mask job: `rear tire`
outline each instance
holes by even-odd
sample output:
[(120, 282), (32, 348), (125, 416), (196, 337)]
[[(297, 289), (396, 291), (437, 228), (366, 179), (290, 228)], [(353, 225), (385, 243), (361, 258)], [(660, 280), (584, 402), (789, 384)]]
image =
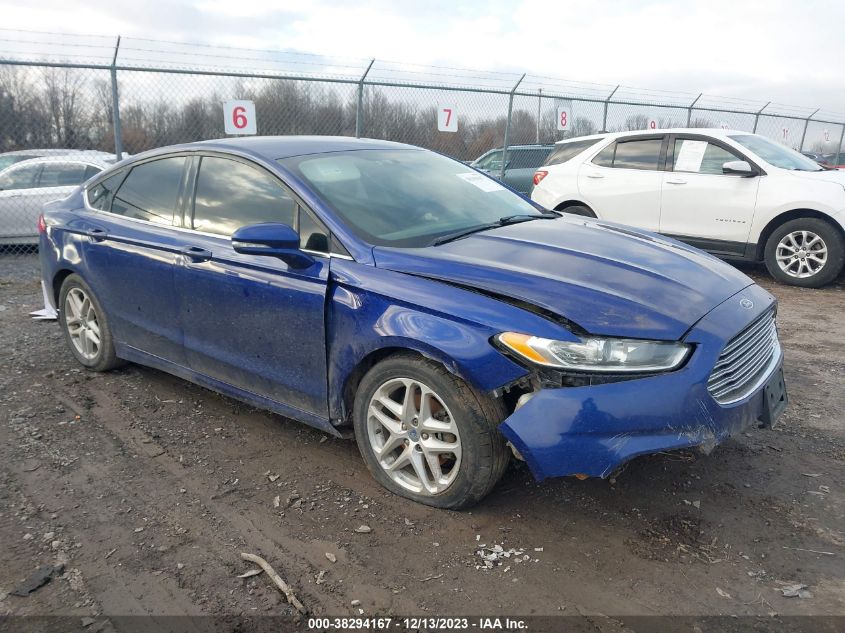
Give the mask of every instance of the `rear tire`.
[(356, 393), (353, 416), (356, 440), (363, 459), (374, 478), (391, 492), (426, 505), (442, 508), (457, 509), (473, 505), (489, 493), (504, 473), (509, 461), (509, 453), (504, 440), (497, 427), (506, 414), (502, 403), (476, 391), (436, 362), (411, 354), (399, 354), (376, 364), (363, 378)]
[(64, 334), (68, 347), (78, 362), (91, 371), (102, 372), (124, 364), (116, 355), (108, 319), (100, 303), (88, 284), (79, 275), (71, 274), (63, 281), (59, 295), (59, 322)]
[(576, 215), (593, 218), (597, 218), (596, 214), (588, 207), (583, 205), (573, 205), (560, 210), (563, 212), (571, 214)]
[(767, 269), (774, 278), (786, 284), (811, 288), (819, 288), (835, 280), (845, 264), (845, 241), (839, 231), (827, 221), (818, 218), (806, 217), (788, 221), (775, 229), (769, 237), (765, 245), (764, 258)]

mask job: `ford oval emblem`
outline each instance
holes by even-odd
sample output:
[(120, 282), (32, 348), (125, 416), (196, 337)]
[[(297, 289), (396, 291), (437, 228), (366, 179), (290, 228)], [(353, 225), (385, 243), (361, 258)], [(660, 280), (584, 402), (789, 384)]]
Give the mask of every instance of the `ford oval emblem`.
[(754, 307), (752, 306), (754, 305), (752, 301), (746, 298), (742, 298), (740, 301), (741, 308), (742, 307), (746, 309), (750, 309)]

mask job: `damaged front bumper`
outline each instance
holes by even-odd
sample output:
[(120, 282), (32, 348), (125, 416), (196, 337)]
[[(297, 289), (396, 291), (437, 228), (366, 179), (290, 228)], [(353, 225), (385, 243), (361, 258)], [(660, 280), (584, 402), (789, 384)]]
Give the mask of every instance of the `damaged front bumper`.
[[(538, 391), (501, 424), (500, 430), (527, 463), (536, 479), (579, 474), (606, 478), (626, 462), (640, 455), (699, 446), (707, 452), (726, 438), (762, 421), (766, 407), (763, 379), (742, 399), (727, 405), (717, 403), (707, 390), (708, 378), (724, 346), (731, 338), (772, 307), (775, 298), (757, 286), (750, 286), (711, 311), (689, 331), (684, 341), (695, 345), (695, 350), (684, 368), (663, 374), (624, 381), (589, 386), (546, 389)], [(782, 355), (778, 345), (764, 379), (781, 370)], [(753, 309), (747, 308), (748, 302), (740, 303), (739, 297), (753, 302)]]

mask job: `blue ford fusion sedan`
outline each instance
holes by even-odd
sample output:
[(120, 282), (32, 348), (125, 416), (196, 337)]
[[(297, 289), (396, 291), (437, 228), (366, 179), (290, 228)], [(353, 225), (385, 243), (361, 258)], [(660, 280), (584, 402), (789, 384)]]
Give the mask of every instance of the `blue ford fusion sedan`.
[(52, 294), (69, 349), (85, 368), (102, 372), (127, 361), (148, 365), (336, 435), (354, 436), (371, 475), (392, 492), (432, 506), (458, 508), (477, 502), (493, 488), (512, 456), (525, 461), (536, 479), (568, 475), (605, 477), (637, 455), (690, 447), (708, 448), (752, 424), (772, 424), (786, 405), (773, 297), (731, 266), (671, 239), (607, 222), (546, 211), (487, 176), (439, 154), (400, 143), (332, 137), (256, 137), (193, 143), (150, 151), (107, 169), (68, 197), (47, 206), (39, 223), (43, 281)]

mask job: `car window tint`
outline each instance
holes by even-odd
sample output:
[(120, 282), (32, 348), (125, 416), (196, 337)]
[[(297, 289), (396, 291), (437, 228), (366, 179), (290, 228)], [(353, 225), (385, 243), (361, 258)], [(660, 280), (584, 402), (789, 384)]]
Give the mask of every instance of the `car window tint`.
[(680, 172), (711, 174), (723, 174), (723, 164), (728, 161), (741, 160), (737, 155), (717, 145), (700, 140), (686, 139), (676, 139), (673, 154), (673, 170)]
[(547, 149), (538, 148), (536, 149), (524, 149), (516, 150), (511, 154), (509, 151), (508, 158), (509, 164), (508, 169), (534, 169), (542, 165), (551, 150)]
[(275, 179), (266, 172), (237, 161), (215, 157), (204, 157), (201, 162), (197, 182), (194, 209), (193, 228), (201, 231), (229, 236), (240, 227), (253, 224), (271, 222), (282, 223), (294, 226), (296, 203)]
[[(565, 163), (570, 160), (583, 151), (597, 143), (598, 139), (575, 141), (557, 145), (553, 151), (548, 156), (545, 161), (544, 165), (547, 166)], [(609, 158), (612, 163), (612, 150)]]
[(133, 168), (120, 187), (114, 197), (111, 207), (112, 212), (124, 216), (162, 224), (171, 225), (178, 200), (186, 157), (172, 157), (144, 163)]
[(86, 181), (102, 171), (102, 169), (96, 166), (88, 165), (85, 170), (84, 178)]
[(299, 210), (299, 218), (300, 248), (306, 250), (324, 253), (329, 253), (329, 241), (328, 232), (318, 224), (318, 222), (306, 211), (300, 207)]
[(607, 167), (612, 167), (616, 146), (615, 142), (609, 145), (602, 150), (593, 158), (592, 162), (597, 165)]
[(86, 165), (81, 163), (44, 163), (42, 171), (39, 180), (39, 187), (54, 187), (73, 186), (78, 185), (85, 181)]
[(657, 170), (659, 161), (662, 139), (645, 139), (625, 142), (618, 142), (613, 163), (613, 168), (622, 168), (644, 170)]
[(497, 150), (480, 159), (474, 166), (479, 169), (484, 169), (501, 168), (502, 150)]
[(120, 185), (126, 173), (121, 171), (90, 188), (87, 193), (89, 205), (95, 209), (107, 211), (110, 210), (113, 197), (116, 190)]
[(0, 178), (0, 190), (11, 190), (31, 188), (36, 187), (35, 180), (41, 166), (40, 164), (17, 167), (6, 172)]

